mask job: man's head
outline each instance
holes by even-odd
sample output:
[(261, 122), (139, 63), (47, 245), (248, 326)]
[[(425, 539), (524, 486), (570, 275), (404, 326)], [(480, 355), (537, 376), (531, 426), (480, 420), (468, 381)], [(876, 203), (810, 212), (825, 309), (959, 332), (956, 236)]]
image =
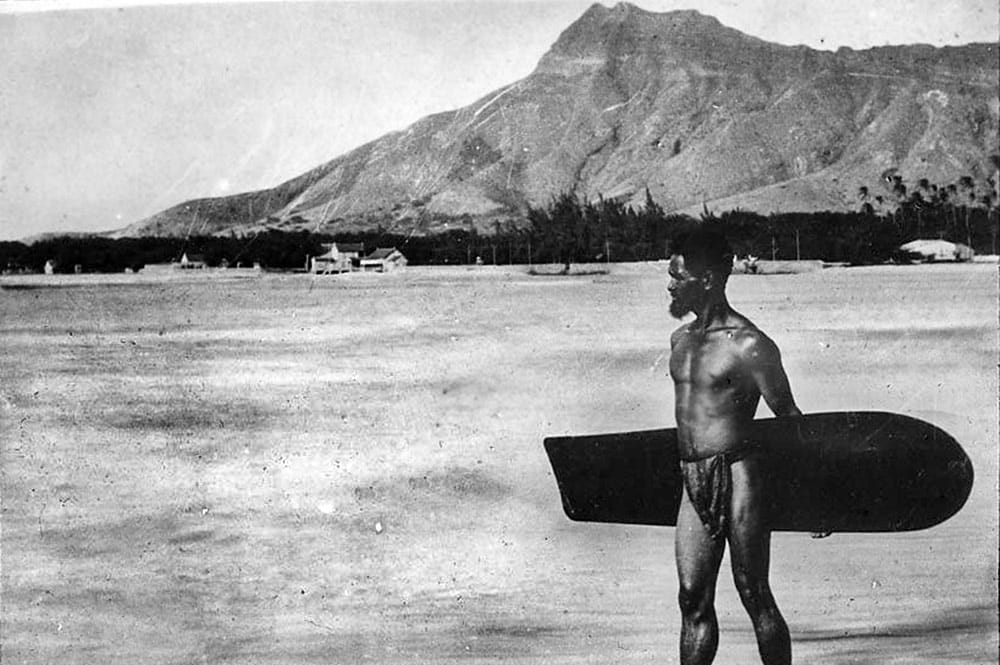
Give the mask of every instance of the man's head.
[(677, 318), (698, 310), (709, 300), (721, 297), (724, 292), (726, 281), (732, 270), (733, 251), (725, 237), (719, 233), (702, 227), (698, 227), (675, 237), (670, 265), (670, 283), (668, 288), (671, 298), (670, 312)]

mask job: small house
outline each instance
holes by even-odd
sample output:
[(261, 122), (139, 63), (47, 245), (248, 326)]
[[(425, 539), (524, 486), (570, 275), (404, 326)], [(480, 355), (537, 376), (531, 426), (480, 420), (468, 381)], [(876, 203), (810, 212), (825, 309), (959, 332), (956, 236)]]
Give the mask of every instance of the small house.
[(354, 264), (358, 262), (364, 250), (362, 243), (323, 243), (324, 253), (311, 259), (309, 269), (311, 273), (323, 274), (347, 272), (351, 270)]
[(202, 269), (206, 267), (206, 264), (204, 256), (200, 254), (189, 254), (185, 252), (182, 256), (179, 264), (179, 268), (184, 269)]
[(906, 260), (917, 262), (936, 262), (947, 261), (960, 262), (971, 261), (974, 253), (971, 248), (963, 244), (933, 239), (919, 239), (906, 243), (899, 247), (899, 253)]
[(379, 248), (360, 260), (360, 266), (363, 271), (385, 272), (389, 272), (406, 266), (408, 262), (406, 258), (400, 251), (395, 248)]

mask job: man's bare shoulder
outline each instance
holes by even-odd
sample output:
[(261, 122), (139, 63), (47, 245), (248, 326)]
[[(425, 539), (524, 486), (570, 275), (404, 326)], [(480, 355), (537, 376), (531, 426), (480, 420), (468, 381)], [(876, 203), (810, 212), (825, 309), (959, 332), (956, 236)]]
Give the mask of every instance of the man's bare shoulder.
[(778, 348), (774, 341), (765, 333), (744, 317), (740, 317), (747, 323), (738, 327), (733, 337), (741, 356), (744, 360), (751, 363), (763, 361), (769, 362), (779, 354)]
[(689, 322), (682, 325), (672, 332), (670, 339), (671, 348), (672, 347), (676, 346), (684, 336), (686, 336), (689, 332), (693, 322)]

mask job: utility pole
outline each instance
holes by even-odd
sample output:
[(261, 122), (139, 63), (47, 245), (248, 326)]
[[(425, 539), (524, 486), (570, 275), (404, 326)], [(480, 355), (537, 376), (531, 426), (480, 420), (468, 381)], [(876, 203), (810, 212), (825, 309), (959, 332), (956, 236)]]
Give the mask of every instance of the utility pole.
[(772, 261), (776, 260), (776, 252), (777, 254), (776, 242), (774, 237), (772, 234), (771, 239), (771, 249)]
[(800, 236), (799, 229), (795, 229), (796, 243), (796, 259), (797, 261), (801, 260), (800, 249)]

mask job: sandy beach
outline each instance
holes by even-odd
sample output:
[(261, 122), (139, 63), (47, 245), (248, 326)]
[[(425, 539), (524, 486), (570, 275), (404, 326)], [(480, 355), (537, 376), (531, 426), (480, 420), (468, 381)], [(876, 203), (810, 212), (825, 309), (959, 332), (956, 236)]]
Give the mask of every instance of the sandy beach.
[[(545, 436), (673, 426), (672, 387), (667, 372), (669, 332), (678, 325), (666, 308), (666, 263), (611, 265), (607, 274), (530, 277), (522, 267), (412, 268), (386, 275), (247, 275), (0, 277), (0, 420), (2, 424), (2, 609), (0, 659), (10, 664), (355, 663), (676, 663), (678, 623), (672, 528), (579, 524), (565, 518), (541, 442)], [(817, 541), (805, 534), (778, 533), (772, 541), (772, 584), (791, 631), (797, 664), (996, 663), (998, 644), (997, 265), (976, 264), (826, 269), (794, 275), (733, 275), (729, 299), (779, 343), (797, 401), (804, 411), (884, 409), (925, 419), (948, 431), (963, 445), (975, 466), (976, 482), (966, 507), (952, 519), (927, 531), (884, 535), (837, 534)], [(719, 585), (720, 663), (756, 663), (753, 633), (732, 584), (727, 557)]]

